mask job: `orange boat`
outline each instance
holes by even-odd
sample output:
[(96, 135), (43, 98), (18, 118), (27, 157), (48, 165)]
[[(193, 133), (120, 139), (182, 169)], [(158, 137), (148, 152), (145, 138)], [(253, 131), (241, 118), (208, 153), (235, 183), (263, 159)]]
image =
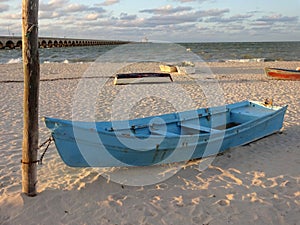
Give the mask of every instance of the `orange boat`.
[(279, 69), (281, 68), (265, 68), (265, 72), (267, 76), (275, 79), (292, 80), (300, 80), (300, 70), (281, 69)]

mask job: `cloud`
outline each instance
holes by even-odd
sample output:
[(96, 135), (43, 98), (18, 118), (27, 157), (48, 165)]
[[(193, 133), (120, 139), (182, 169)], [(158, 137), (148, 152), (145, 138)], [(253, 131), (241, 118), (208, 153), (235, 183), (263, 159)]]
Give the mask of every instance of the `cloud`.
[(213, 1), (211, 0), (174, 0), (172, 1), (184, 3), (195, 2), (201, 3), (209, 1)]
[(136, 15), (130, 15), (126, 13), (121, 13), (119, 17), (115, 17), (107, 18), (105, 22), (101, 20), (101, 25), (105, 26), (118, 27), (122, 28), (123, 27), (135, 27), (140, 29), (145, 28), (153, 28), (153, 29), (164, 26), (171, 26), (182, 25), (187, 26), (192, 23), (194, 26), (200, 22), (206, 17), (215, 16), (219, 16), (221, 17), (229, 11), (228, 9), (211, 9), (213, 10), (199, 11), (184, 11), (179, 13), (158, 15), (156, 14), (148, 18), (140, 18)]
[(274, 14), (270, 16), (264, 16), (256, 20), (257, 21), (271, 23), (284, 22), (282, 23), (291, 22), (298, 22), (299, 18), (298, 16), (283, 16), (280, 14)]
[(192, 7), (178, 7), (174, 8), (170, 5), (155, 9), (147, 9), (139, 11), (141, 12), (145, 12), (154, 14), (153, 16), (149, 18), (145, 18), (143, 25), (144, 26), (148, 26), (152, 27), (166, 25), (171, 25), (187, 23), (194, 23), (201, 22), (206, 17), (213, 17), (213, 16), (222, 18), (221, 17), (230, 11), (229, 9), (214, 9), (206, 10), (192, 11)]
[(41, 3), (39, 14), (40, 15), (40, 19), (55, 19), (60, 20), (58, 19), (63, 18), (64, 21), (73, 19), (71, 15), (74, 14), (80, 14), (80, 18), (88, 20), (95, 20), (102, 17), (101, 16), (100, 14), (103, 14), (107, 11), (102, 8), (103, 7), (91, 6), (78, 3), (69, 3), (69, 0), (51, 0), (50, 2), (46, 3)]
[(223, 15), (230, 12), (230, 10), (228, 9), (209, 9), (211, 10), (207, 10), (203, 11), (204, 10), (197, 11), (199, 16), (206, 17), (217, 16), (222, 17), (220, 16), (225, 16)]
[(61, 17), (62, 15), (63, 17), (63, 14), (58, 12), (50, 12), (50, 11), (48, 12), (44, 11), (40, 11), (39, 14), (39, 18), (42, 19), (56, 19)]
[(239, 15), (241, 14), (230, 17), (226, 18), (218, 16), (217, 18), (216, 16), (206, 19), (205, 22), (222, 23), (240, 22), (242, 22), (246, 19), (248, 19), (252, 17), (253, 16), (249, 14), (243, 15)]
[(99, 13), (106, 13), (107, 11), (101, 7), (89, 7), (88, 6), (87, 11), (91, 11)]
[(174, 7), (170, 5), (165, 5), (167, 6), (160, 7), (162, 8), (150, 9), (141, 10), (138, 12), (143, 13), (157, 14), (161, 15), (172, 14), (180, 12), (188, 11), (192, 10), (192, 7), (179, 7), (181, 6), (174, 8)]
[(69, 0), (52, 0), (47, 3), (44, 3), (44, 1), (40, 2), (39, 7), (40, 10), (43, 11), (49, 11), (58, 10), (62, 8), (66, 5), (68, 4)]
[[(180, 40), (184, 41), (195, 40), (230, 40), (242, 38), (249, 39), (250, 34), (260, 34), (265, 38), (263, 30), (277, 31), (290, 37), (293, 31), (299, 37), (300, 33), (296, 30), (299, 25), (299, 16), (296, 14), (288, 14), (281, 10), (268, 12), (265, 10), (276, 10), (271, 8), (265, 9), (254, 7), (245, 8), (243, 13), (235, 15), (230, 11), (230, 7), (224, 8), (217, 4), (212, 7), (206, 6), (200, 7), (200, 4), (216, 2), (216, 0), (167, 0), (167, 5), (155, 8), (150, 3), (150, 8), (138, 8), (133, 5), (129, 12), (124, 9), (127, 7), (108, 7), (115, 4), (127, 4), (123, 1), (117, 0), (98, 0), (96, 4), (75, 0), (40, 0), (40, 8), (39, 12), (40, 24), (40, 35), (71, 36), (93, 37), (107, 39), (114, 38), (126, 40), (138, 40), (147, 35), (149, 39), (166, 40)], [(7, 20), (10, 24), (17, 24), (16, 28), (10, 27), (12, 32), (16, 33), (20, 31), (21, 21), (20, 6), (11, 3), (13, 0), (0, 0), (0, 16), (1, 24)]]
[(85, 19), (91, 21), (92, 20), (96, 20), (100, 18), (101, 17), (100, 14), (96, 13), (90, 13), (92, 14), (87, 14), (85, 17)]
[(129, 15), (126, 13), (121, 13), (120, 18), (122, 20), (130, 20), (128, 21), (133, 20), (137, 19), (137, 15)]
[(2, 19), (11, 20), (21, 20), (22, 16), (21, 17), (21, 13), (12, 13), (8, 14), (4, 14), (0, 15), (1, 20)]
[(257, 21), (250, 23), (251, 26), (260, 27), (270, 26), (270, 24), (266, 22), (262, 21)]
[(9, 10), (9, 6), (5, 4), (0, 4), (0, 12), (4, 12)]
[(145, 23), (144, 21), (143, 26), (149, 26), (154, 27), (168, 25), (173, 25), (185, 23), (197, 22), (201, 21), (201, 18), (196, 17), (192, 16), (191, 17), (187, 17), (184, 15), (177, 15), (175, 16), (167, 15), (165, 16), (154, 16), (145, 20)]
[(71, 4), (67, 5), (67, 7), (62, 11), (67, 12), (80, 12), (88, 10), (89, 7), (85, 5), (76, 3)]
[(120, 0), (108, 0), (104, 1), (105, 2), (98, 4), (104, 6), (108, 6), (116, 4), (120, 2)]

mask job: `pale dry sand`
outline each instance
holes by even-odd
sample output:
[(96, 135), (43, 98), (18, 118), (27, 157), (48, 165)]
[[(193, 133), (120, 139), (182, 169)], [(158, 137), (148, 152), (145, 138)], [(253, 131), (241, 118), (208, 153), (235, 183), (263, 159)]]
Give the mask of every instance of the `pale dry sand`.
[[(173, 74), (174, 83), (153, 85), (150, 92), (144, 85), (113, 86), (111, 74), (93, 79), (95, 71), (91, 63), (81, 64), (41, 64), (40, 111), (40, 116), (51, 116), (60, 118), (71, 119), (75, 92), (83, 80), (78, 79), (84, 74), (88, 85), (101, 84), (101, 92), (95, 101), (95, 112), (89, 113), (84, 108), (78, 111), (78, 116), (83, 115), (88, 119), (90, 114), (97, 119), (111, 119), (111, 110), (115, 110), (115, 117), (126, 115), (131, 118), (139, 116), (153, 115), (173, 111), (183, 106), (189, 108), (215, 104), (213, 98), (222, 93), (222, 99), (226, 104), (247, 99), (260, 101), (271, 97), (276, 105), (289, 105), (282, 132), (247, 145), (231, 149), (224, 154), (213, 159), (212, 163), (205, 170), (205, 160), (192, 162), (169, 178), (156, 182), (149, 171), (157, 171), (153, 168), (144, 168), (129, 170), (112, 169), (70, 168), (63, 164), (53, 144), (45, 157), (43, 166), (38, 166), (38, 196), (31, 198), (21, 194), (21, 179), (22, 109), (23, 87), (22, 64), (0, 65), (0, 85), (1, 89), (0, 110), (0, 224), (184, 224), (286, 224), (293, 225), (300, 224), (300, 105), (300, 81), (269, 80), (264, 74), (263, 68), (267, 66), (289, 68), (293, 69), (299, 66), (300, 62), (270, 62), (232, 63), (208, 63), (211, 75), (204, 75), (198, 82), (183, 75)], [(151, 185), (132, 186), (115, 182), (128, 174), (134, 178), (150, 180)], [(126, 67), (125, 71), (159, 70), (158, 64), (150, 63), (141, 67), (134, 65)], [(40, 141), (42, 142), (50, 136), (42, 121), (40, 125)], [(145, 99), (133, 99), (132, 91), (145, 94)], [(186, 99), (181, 97), (181, 87), (186, 91), (184, 95), (189, 96), (192, 104)], [(91, 96), (87, 88), (82, 91), (81, 96)], [(218, 87), (218, 92), (207, 92), (210, 87)], [(136, 103), (125, 108), (132, 99)], [(164, 165), (164, 171), (173, 169)], [(96, 83), (100, 79), (106, 82)], [(122, 109), (122, 114), (117, 114)]]

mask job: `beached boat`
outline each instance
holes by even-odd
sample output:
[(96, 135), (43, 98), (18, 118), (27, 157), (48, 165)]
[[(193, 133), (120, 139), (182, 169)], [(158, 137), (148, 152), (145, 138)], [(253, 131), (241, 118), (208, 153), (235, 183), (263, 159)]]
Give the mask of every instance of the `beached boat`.
[(115, 75), (114, 84), (116, 85), (123, 84), (127, 84), (146, 83), (156, 83), (173, 82), (173, 80), (170, 74), (166, 73), (126, 73), (124, 74), (117, 74)]
[(64, 120), (53, 118), (45, 118), (46, 125), (51, 131), (57, 149), (63, 161), (68, 165), (72, 167), (103, 167), (126, 166), (145, 166), (184, 161), (205, 157), (217, 154), (224, 151), (229, 148), (242, 145), (264, 137), (278, 131), (282, 128), (284, 116), (287, 106), (280, 107), (252, 101), (244, 101), (228, 105), (194, 110), (136, 119), (125, 121), (83, 122)]
[(164, 72), (170, 73), (173, 72), (177, 72), (177, 67), (174, 65), (167, 64), (169, 65), (160, 64), (162, 65), (159, 65), (161, 71)]
[(265, 72), (267, 76), (276, 79), (293, 80), (300, 80), (300, 70), (293, 70), (277, 68), (265, 68)]

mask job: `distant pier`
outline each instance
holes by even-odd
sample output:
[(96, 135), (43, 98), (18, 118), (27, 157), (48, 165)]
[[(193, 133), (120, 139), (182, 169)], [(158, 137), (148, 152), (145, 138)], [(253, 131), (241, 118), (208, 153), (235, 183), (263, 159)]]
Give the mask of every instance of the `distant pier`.
[[(64, 38), (44, 37), (40, 37), (38, 38), (39, 44), (39, 48), (44, 48), (65, 47), (86, 46), (107, 45), (118, 45), (131, 43), (129, 41), (109, 40), (98, 40), (86, 39)], [(0, 36), (0, 49), (9, 49), (22, 48), (22, 37), (12, 36)]]

